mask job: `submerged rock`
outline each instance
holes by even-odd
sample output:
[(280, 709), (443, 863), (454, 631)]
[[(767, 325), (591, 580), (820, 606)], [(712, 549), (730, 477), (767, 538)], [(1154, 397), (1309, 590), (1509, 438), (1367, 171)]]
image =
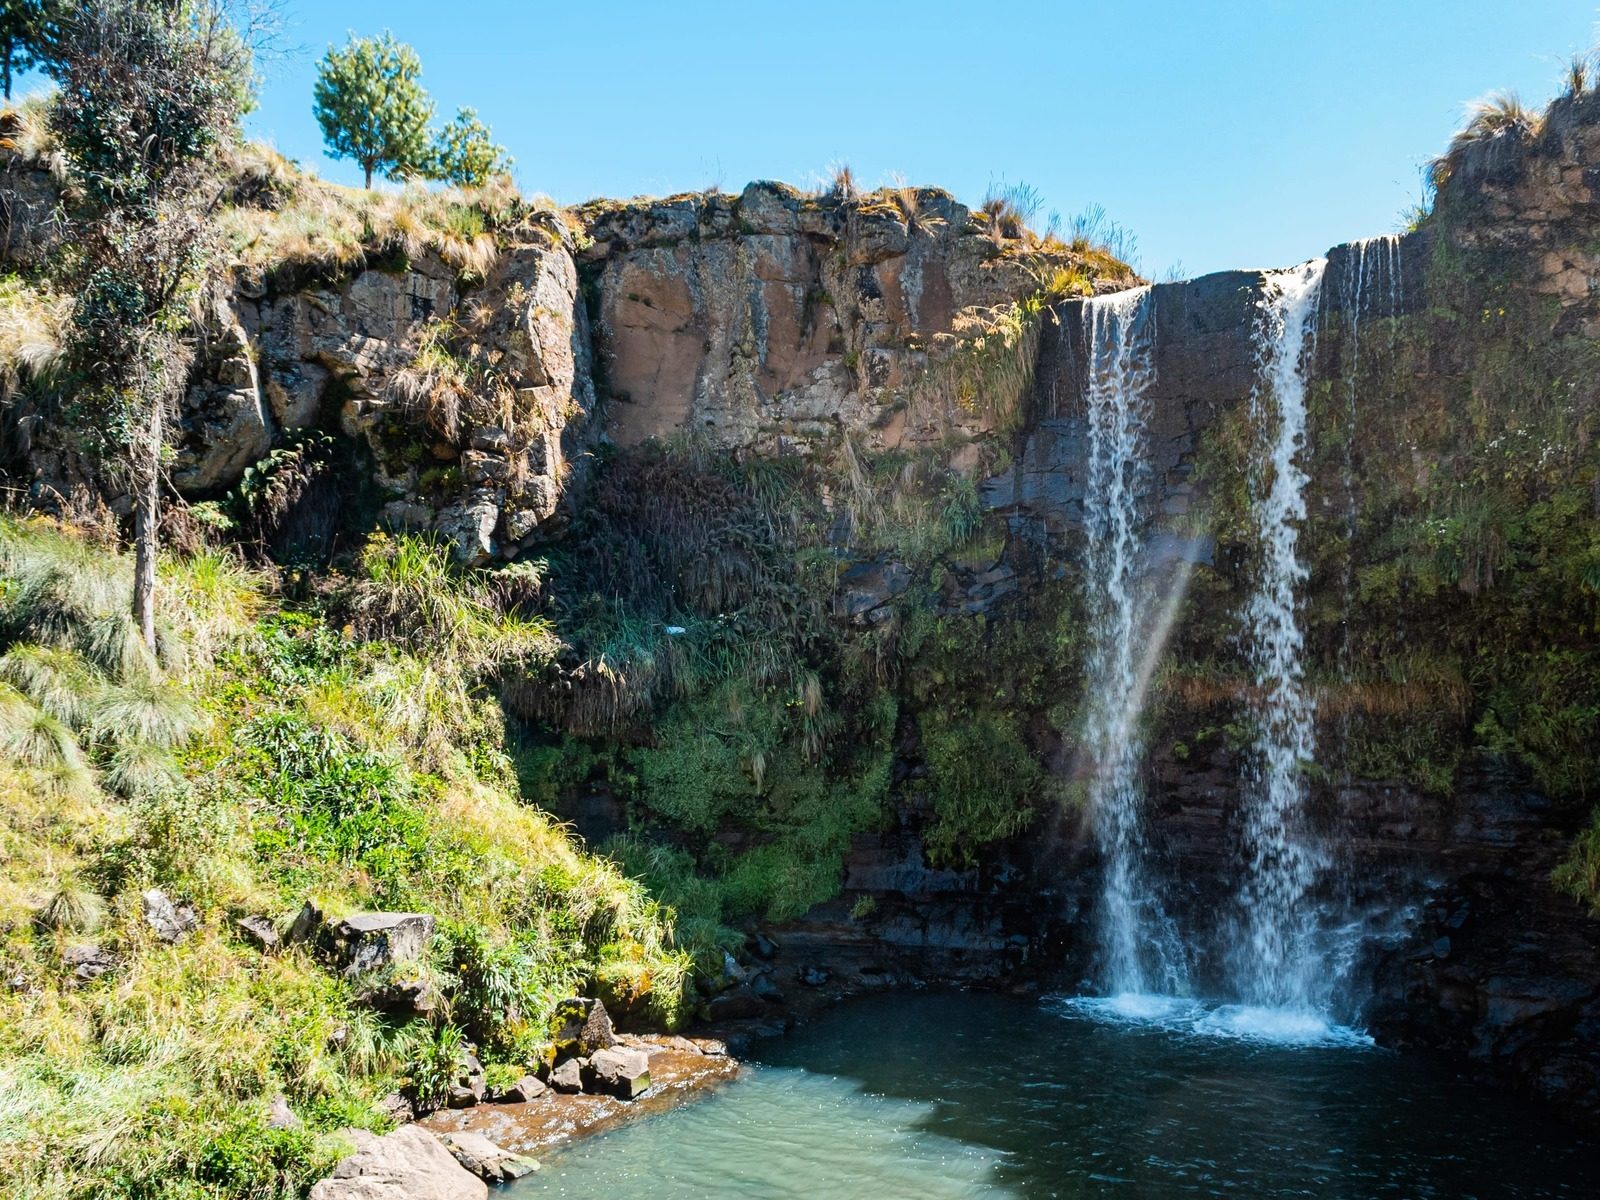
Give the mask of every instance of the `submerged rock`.
[(482, 1134), (471, 1131), (445, 1133), (440, 1137), (452, 1155), (463, 1168), (489, 1183), (509, 1183), (538, 1169), (538, 1163), (504, 1149)]

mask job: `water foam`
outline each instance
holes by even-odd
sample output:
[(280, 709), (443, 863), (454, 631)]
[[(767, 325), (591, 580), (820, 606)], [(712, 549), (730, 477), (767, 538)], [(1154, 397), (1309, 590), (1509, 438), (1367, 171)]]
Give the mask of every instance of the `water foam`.
[(1204, 1002), (1186, 998), (1148, 993), (1120, 993), (1108, 996), (1082, 996), (1055, 998), (1049, 1005), (1063, 1014), (1079, 1016), (1104, 1024), (1152, 1028), (1181, 1035), (1212, 1039), (1223, 1039), (1283, 1048), (1371, 1048), (1375, 1042), (1365, 1031), (1336, 1023), (1312, 1009)]

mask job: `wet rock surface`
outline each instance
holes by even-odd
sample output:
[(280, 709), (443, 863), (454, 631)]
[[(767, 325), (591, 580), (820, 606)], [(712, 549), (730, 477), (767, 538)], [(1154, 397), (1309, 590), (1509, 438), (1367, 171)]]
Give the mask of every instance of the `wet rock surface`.
[[(440, 1134), (478, 1132), (509, 1152), (536, 1157), (540, 1149), (602, 1132), (624, 1122), (677, 1107), (736, 1077), (741, 1066), (721, 1041), (709, 1038), (659, 1035), (639, 1036), (622, 1034), (617, 1052), (646, 1059), (649, 1086), (630, 1100), (607, 1094), (548, 1090), (521, 1102), (483, 1104), (463, 1111), (440, 1111), (422, 1120), (422, 1127)], [(570, 1059), (578, 1074), (581, 1088), (582, 1067), (577, 1059)]]

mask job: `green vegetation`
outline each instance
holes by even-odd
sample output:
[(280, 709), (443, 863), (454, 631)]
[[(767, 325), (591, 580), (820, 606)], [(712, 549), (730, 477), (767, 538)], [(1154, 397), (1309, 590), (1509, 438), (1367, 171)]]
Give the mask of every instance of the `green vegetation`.
[(191, 352), (183, 339), (210, 250), (215, 151), (233, 136), (245, 97), (239, 81), (250, 77), (250, 48), (230, 29), (224, 7), (213, 2), (176, 5), (149, 0), (111, 0), (61, 11), (51, 23), (48, 62), (60, 91), (50, 110), (50, 122), (78, 201), (61, 209), (64, 239), (74, 246), (55, 282), (75, 298), (63, 356), (72, 377), (65, 419), (84, 431), (89, 453), (127, 476), (134, 501), (135, 580), (131, 600), (146, 645), (155, 648), (154, 593), (166, 411), (185, 386)]
[(381, 37), (360, 38), (353, 35), (343, 49), (329, 48), (319, 67), (314, 93), (314, 112), (332, 157), (353, 159), (362, 169), (369, 190), (375, 173), (400, 181), (427, 176), (430, 165), (430, 142), (427, 129), (435, 107), (420, 83), (421, 62), (414, 49), (385, 32)]
[(366, 189), (370, 190), (375, 172), (395, 181), (431, 179), (479, 189), (510, 173), (514, 161), (492, 139), (492, 131), (471, 108), (463, 108), (437, 133), (428, 132), (435, 106), (420, 83), (421, 63), (415, 50), (386, 31), (381, 37), (352, 37), (342, 50), (330, 46), (320, 65), (314, 92), (314, 111), (332, 157), (353, 159), (363, 169)]
[(492, 138), (492, 130), (480, 120), (475, 109), (464, 108), (434, 136), (433, 157), (430, 174), (434, 177), (462, 187), (483, 187), (495, 178), (509, 174), (515, 162)]
[[(679, 1020), (689, 954), (673, 947), (672, 915), (607, 861), (582, 854), (542, 812), (518, 802), (491, 675), (509, 664), (535, 665), (555, 647), (547, 626), (504, 612), (498, 579), (451, 574), (443, 550), (411, 539), (375, 541), (352, 577), (308, 609), (286, 609), (232, 558), (213, 552), (162, 562), (163, 620), (152, 657), (129, 618), (130, 563), (124, 555), (50, 523), (0, 524), (0, 954), (9, 985), (0, 1002), (0, 1167), (19, 1197), (292, 1196), (327, 1169), (343, 1149), (334, 1128), (385, 1125), (377, 1100), (397, 1087), (426, 1101), (453, 1079), (458, 1048), (470, 1041), (500, 1071), (537, 1060), (554, 1002), (589, 985), (658, 1024)], [(362, 1001), (373, 980), (343, 981), (303, 947), (265, 955), (240, 938), (235, 919), (261, 913), (282, 924), (309, 898), (331, 915), (383, 907), (434, 913), (440, 922), (433, 958), (417, 970), (443, 1002), (430, 1018), (383, 1013)], [(196, 908), (198, 930), (172, 947), (160, 941), (141, 915), (140, 893), (154, 886)], [(268, 1130), (266, 1103), (281, 1092), (307, 1124), (303, 1131)], [(92, 949), (110, 966), (98, 979), (73, 973)]]

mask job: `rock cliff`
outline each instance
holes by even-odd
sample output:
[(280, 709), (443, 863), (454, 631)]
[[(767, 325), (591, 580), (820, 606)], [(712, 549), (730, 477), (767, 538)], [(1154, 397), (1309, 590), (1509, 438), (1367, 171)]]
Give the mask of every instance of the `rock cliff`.
[[(651, 822), (681, 849), (760, 855), (776, 835), (749, 820), (679, 828), (640, 792), (636, 752), (659, 750), (692, 689), (680, 609), (748, 649), (772, 632), (738, 624), (739, 610), (783, 613), (803, 656), (792, 670), (763, 665), (719, 702), (717, 729), (697, 711), (682, 726), (706, 740), (688, 791), (736, 795), (764, 815), (777, 805), (779, 763), (809, 780), (836, 744), (882, 745), (883, 769), (850, 763), (884, 805), (850, 827), (827, 898), (780, 932), (795, 979), (836, 970), (847, 984), (1084, 969), (1097, 872), (1073, 762), (1082, 685), (1078, 565), (1086, 472), (1084, 296), (1138, 282), (1105, 253), (1004, 234), (994, 217), (930, 188), (818, 196), (759, 182), (741, 192), (590, 204), (566, 215), (529, 207), (495, 222), (494, 253), (466, 268), (437, 250), (374, 238), (356, 266), (243, 266), (212, 296), (171, 479), (185, 496), (214, 499), (306, 429), (341, 441), (349, 525), (436, 531), (471, 565), (526, 555), (588, 521), (576, 553), (612, 554), (613, 583), (693, 524), (705, 552), (643, 623), (664, 634), (629, 668), (606, 647), (578, 646), (562, 686), (602, 690), (615, 725), (573, 720), (550, 736), (583, 765), (547, 799), (603, 836)], [(1600, 335), (1600, 110), (1586, 97), (1556, 102), (1541, 131), (1488, 136), (1451, 154), (1436, 213), (1419, 233), (1332, 250), (1320, 304), (1311, 402), (1309, 648), (1330, 761), (1312, 785), (1321, 819), (1341, 836), (1346, 901), (1372, 928), (1369, 1021), (1384, 1039), (1468, 1053), (1543, 1096), (1600, 1111), (1600, 925), (1550, 882), (1592, 797), (1593, 698), (1581, 690), (1594, 652), (1594, 585), (1544, 567), (1581, 553), (1561, 539), (1600, 520), (1593, 344)], [(1151, 715), (1148, 779), (1166, 875), (1196, 912), (1218, 904), (1238, 863), (1243, 694), (1234, 638), (1249, 553), (1238, 532), (1262, 273), (1231, 272), (1153, 288), (1157, 329), (1150, 417), (1152, 572), (1178, 561), (1196, 568)], [(49, 175), (13, 156), (3, 185), (5, 262), (31, 271), (49, 255)], [(783, 465), (782, 486), (802, 497), (780, 514), (755, 487), (738, 490), (701, 462)], [(625, 502), (629, 479), (685, 480), (683, 496), (633, 497), (668, 514), (594, 533)], [(70, 446), (44, 437), (11, 469), (69, 480)], [(769, 702), (805, 732), (780, 757), (746, 709)], [(667, 445), (695, 460), (682, 476), (624, 474)], [(595, 587), (555, 616), (586, 615), (624, 590)], [(563, 722), (534, 680), (522, 715)], [(585, 488), (607, 470), (614, 482), (596, 517)], [(869, 717), (859, 681), (893, 702)], [(1566, 655), (1568, 673), (1547, 679), (1539, 662)], [(705, 513), (733, 497), (754, 514)], [(989, 841), (963, 840), (979, 824), (1002, 831)], [(794, 829), (822, 823), (798, 802)]]

